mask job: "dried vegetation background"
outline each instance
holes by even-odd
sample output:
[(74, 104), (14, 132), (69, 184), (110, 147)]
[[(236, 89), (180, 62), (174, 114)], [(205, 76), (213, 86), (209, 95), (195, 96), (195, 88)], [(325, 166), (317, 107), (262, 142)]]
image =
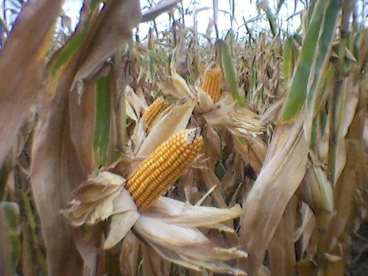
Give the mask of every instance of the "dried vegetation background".
[[(0, 21), (0, 275), (222, 275), (227, 273), (247, 275), (368, 275), (368, 245), (367, 215), (368, 193), (368, 75), (368, 37), (365, 0), (312, 0), (294, 1), (304, 8), (293, 15), (301, 18), (301, 24), (291, 32), (282, 28), (278, 11), (287, 1), (257, 1), (258, 17), (264, 20), (266, 28), (257, 28), (243, 17), (244, 37), (230, 26), (226, 34), (218, 31), (218, 1), (213, 1), (213, 20), (206, 34), (198, 33), (196, 25), (189, 27), (183, 19), (200, 14), (184, 9), (180, 1), (149, 2), (150, 8), (144, 10), (136, 0), (84, 0), (76, 29), (72, 33), (67, 14), (61, 13), (62, 0), (14, 1), (2, 0), (3, 12)], [(177, 173), (180, 178), (147, 210), (141, 210), (128, 192), (130, 175), (160, 145), (177, 132), (203, 140), (203, 150), (189, 166)], [(146, 111), (157, 98), (166, 103), (148, 124)], [(162, 13), (169, 13), (170, 23), (167, 28), (159, 29), (155, 18)], [(135, 28), (143, 21), (153, 27), (144, 35)], [(233, 13), (241, 1), (229, 1)], [(10, 10), (16, 20), (5, 17)]]

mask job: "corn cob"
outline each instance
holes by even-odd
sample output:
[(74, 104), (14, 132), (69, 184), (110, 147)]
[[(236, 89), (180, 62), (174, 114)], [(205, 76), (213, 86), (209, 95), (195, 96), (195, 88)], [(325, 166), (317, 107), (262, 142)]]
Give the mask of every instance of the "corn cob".
[(127, 179), (127, 188), (139, 209), (145, 209), (149, 207), (153, 201), (159, 197), (163, 193), (182, 175), (199, 153), (203, 145), (203, 139), (200, 135), (200, 129), (198, 128), (184, 130), (175, 134), (162, 144), (144, 161), (137, 168)]
[(221, 67), (217, 66), (211, 69), (207, 69), (205, 73), (204, 74), (202, 83), (201, 87), (205, 92), (209, 94), (209, 95), (212, 99), (214, 103), (218, 102), (221, 97), (222, 93), (221, 89), (223, 78)]
[(159, 97), (150, 105), (144, 113), (143, 115), (143, 119), (145, 124), (145, 129), (147, 130), (151, 128), (153, 122), (159, 114), (169, 106), (169, 104), (163, 97)]

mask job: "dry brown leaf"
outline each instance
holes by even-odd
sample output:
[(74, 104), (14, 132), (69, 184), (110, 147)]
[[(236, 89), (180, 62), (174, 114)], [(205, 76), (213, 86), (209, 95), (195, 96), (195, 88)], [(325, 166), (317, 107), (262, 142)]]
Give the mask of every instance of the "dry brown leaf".
[(135, 121), (138, 121), (139, 116), (142, 114), (147, 107), (147, 104), (144, 98), (145, 97), (139, 97), (130, 86), (125, 87), (125, 92), (127, 111), (127, 115), (132, 119)]
[(120, 256), (120, 271), (123, 275), (136, 276), (138, 271), (139, 259), (139, 254), (140, 242), (132, 232), (129, 232), (128, 234), (123, 241)]
[(142, 215), (134, 226), (137, 235), (144, 239), (156, 252), (166, 259), (177, 264), (196, 270), (200, 270), (207, 269), (216, 272), (228, 273), (238, 275), (246, 275), (245, 272), (226, 264), (224, 261), (236, 258), (243, 258), (248, 255), (244, 252), (234, 247), (228, 248), (217, 247), (216, 243), (211, 241), (201, 232), (195, 228), (166, 223), (159, 218)]
[(296, 261), (294, 239), (294, 235), (296, 223), (296, 215), (297, 199), (294, 197), (289, 203), (273, 237), (272, 241), (270, 243), (269, 249), (270, 267), (271, 275), (295, 275), (295, 267)]
[(358, 104), (359, 98), (359, 92), (360, 84), (355, 82), (353, 76), (344, 81), (344, 86), (338, 104), (337, 108), (338, 112), (337, 119), (337, 124), (336, 151), (336, 158), (334, 180), (337, 181), (345, 165), (346, 161), (345, 137), (348, 133), (349, 127), (354, 117), (356, 109)]
[(83, 260), (83, 276), (94, 276), (98, 275), (98, 259), (99, 249), (102, 243), (100, 233), (101, 229), (98, 227), (91, 229), (85, 229), (82, 234), (81, 231), (75, 231), (76, 239), (75, 238), (77, 248), (80, 253)]
[[(220, 187), (222, 186), (221, 182), (213, 171), (208, 169), (202, 169), (200, 172), (202, 178), (204, 182), (208, 189), (210, 189), (214, 186)], [(223, 196), (220, 190), (219, 189), (215, 189), (211, 195), (218, 206), (218, 207), (223, 208), (227, 208), (227, 205)]]
[(106, 60), (114, 54), (117, 49), (127, 43), (130, 39), (132, 34), (131, 29), (137, 25), (141, 18), (140, 5), (139, 1), (132, 0), (120, 1), (115, 0), (111, 1), (106, 1), (99, 15), (99, 19), (94, 27), (95, 31), (93, 35), (90, 39), (92, 42), (89, 46), (87, 53), (78, 69), (73, 81), (72, 90), (76, 84), (81, 84), (86, 80), (94, 75), (101, 67)]
[(158, 275), (163, 276), (169, 276), (170, 274), (170, 270), (171, 264), (167, 261), (162, 258), (149, 246), (142, 244), (142, 253), (143, 257), (142, 270), (143, 275), (152, 276)]
[(314, 256), (316, 252), (317, 248), (316, 249), (316, 244), (313, 239), (313, 233), (314, 235), (317, 228), (316, 227), (316, 218), (312, 211), (308, 205), (304, 203), (302, 203), (301, 213), (302, 217), (302, 223), (295, 233), (295, 236), (294, 241), (297, 242), (301, 237), (301, 254), (309, 253), (308, 254), (307, 256)]
[(185, 103), (178, 104), (172, 107), (156, 124), (151, 130), (149, 134), (137, 152), (136, 157), (145, 157), (149, 155), (153, 150), (172, 135), (186, 127), (191, 116), (194, 107), (194, 103), (190, 101), (186, 101)]
[[(31, 106), (35, 103), (38, 95), (44, 91), (44, 79), (45, 59), (48, 49), (48, 42), (51, 41), (51, 36), (56, 18), (63, 2), (59, 0), (52, 1), (44, 0), (28, 3), (20, 15), (16, 25), (0, 54), (0, 73), (2, 80), (0, 83), (0, 101), (1, 105), (0, 114), (0, 131), (1, 135), (0, 154), (0, 165), (2, 164), (10, 148), (16, 140), (16, 136), (20, 127), (29, 114)], [(26, 47), (22, 42), (26, 42)]]
[(292, 125), (282, 125), (276, 128), (264, 165), (257, 179), (248, 195), (244, 206), (245, 212), (241, 219), (241, 227), (240, 236), (242, 244), (249, 255), (249, 261), (247, 264), (248, 272), (252, 275), (257, 275), (263, 261), (266, 250), (276, 230), (289, 201), (297, 189), (305, 173), (306, 167), (308, 148), (306, 144), (302, 130), (302, 117)]
[(332, 213), (334, 210), (334, 198), (332, 186), (330, 182), (328, 181), (327, 176), (325, 172), (321, 167), (314, 164), (311, 164), (308, 168), (305, 175), (304, 180), (303, 190), (305, 199), (313, 210), (316, 212), (319, 211), (324, 211)]
[(234, 143), (234, 147), (235, 149), (240, 155), (245, 162), (249, 162), (254, 171), (258, 173), (261, 169), (265, 158), (267, 149), (265, 143), (259, 138), (261, 137), (249, 137), (244, 141), (243, 142), (241, 138), (234, 136), (236, 135), (232, 135)]
[(135, 208), (135, 210), (133, 209), (134, 210), (129, 210), (125, 212), (116, 214), (111, 217), (111, 220), (109, 232), (103, 247), (105, 249), (109, 249), (116, 245), (119, 242), (125, 237), (134, 225), (139, 217), (139, 214)]
[(90, 224), (94, 224), (107, 218), (113, 214), (126, 211), (125, 206), (120, 206), (120, 198), (127, 193), (123, 189), (123, 185), (125, 184), (125, 180), (118, 175), (104, 171), (95, 176), (91, 177), (74, 191), (74, 197), (69, 204), (68, 209), (61, 211), (68, 219), (71, 224), (75, 226), (79, 226), (85, 223)]
[[(82, 271), (82, 261), (75, 247), (72, 230), (65, 220), (58, 211), (65, 207), (71, 195), (73, 189), (87, 177), (83, 165), (78, 162), (79, 156), (71, 140), (70, 127), (67, 120), (68, 108), (67, 102), (69, 91), (61, 85), (55, 98), (41, 114), (40, 120), (34, 137), (34, 141), (32, 151), (32, 174), (31, 178), (33, 195), (35, 202), (41, 221), (41, 227), (47, 252), (47, 257), (48, 271), (49, 275), (81, 275)], [(68, 84), (71, 80), (70, 73), (66, 80)]]
[(95, 86), (93, 82), (87, 82), (85, 93), (81, 97), (81, 99), (77, 98), (80, 96), (75, 93), (70, 95), (69, 102), (71, 138), (76, 148), (81, 149), (77, 152), (79, 159), (79, 161), (82, 165), (86, 174), (92, 171), (95, 167), (95, 162), (94, 157), (91, 153), (91, 148), (92, 150), (94, 142), (95, 124), (96, 119), (95, 117), (96, 107)]
[(104, 249), (110, 249), (123, 239), (134, 225), (139, 218), (139, 214), (136, 206), (128, 191), (123, 189), (118, 197), (114, 202), (113, 210), (113, 214), (111, 218), (110, 228), (106, 239), (104, 243)]
[(261, 117), (261, 121), (263, 125), (265, 125), (269, 123), (273, 123), (278, 121), (279, 115), (282, 108), (282, 106), (285, 100), (285, 98), (281, 98), (277, 100), (274, 103), (268, 107), (262, 115)]
[[(139, 21), (139, 16), (134, 13), (130, 16), (120, 17), (126, 12), (134, 10), (140, 4), (135, 1), (116, 1), (109, 1), (100, 14), (92, 23), (97, 24), (89, 32), (76, 53), (49, 81), (49, 94), (54, 96), (50, 101), (44, 104), (37, 130), (35, 134), (32, 152), (32, 189), (37, 209), (41, 219), (41, 226), (47, 252), (48, 274), (53, 275), (81, 275), (83, 267), (81, 258), (75, 246), (73, 233), (69, 224), (60, 214), (60, 210), (64, 208), (71, 197), (72, 190), (87, 178), (91, 158), (92, 150), (87, 150), (72, 132), (76, 126), (86, 126), (86, 122), (76, 122), (72, 125), (70, 120), (78, 118), (84, 121), (87, 117), (70, 113), (79, 109), (75, 107), (75, 96), (69, 96), (73, 80), (79, 82), (91, 76), (98, 68), (122, 43), (130, 38), (132, 23)], [(80, 137), (94, 137), (91, 127), (84, 127)], [(93, 103), (86, 100), (80, 103), (81, 110), (92, 110), (92, 107), (82, 107)], [(87, 57), (84, 53), (90, 53)], [(78, 76), (74, 76), (78, 70)]]
[(221, 139), (218, 133), (212, 127), (208, 126), (207, 127), (204, 136), (205, 141), (204, 145), (206, 154), (206, 156), (208, 159), (207, 164), (209, 169), (213, 170), (215, 166), (221, 156), (222, 152), (221, 153), (222, 148)]
[[(236, 205), (231, 208), (222, 209), (213, 207), (208, 207), (194, 206), (180, 202), (179, 201), (164, 197), (160, 197), (152, 206), (149, 211), (144, 214), (148, 216), (155, 214), (155, 215), (160, 214), (162, 220), (171, 224), (191, 226), (194, 227), (219, 228), (221, 230), (226, 228), (221, 228), (219, 223), (231, 220), (236, 218), (240, 216), (243, 211), (239, 205)], [(234, 229), (227, 229), (231, 231)]]
[(310, 260), (303, 260), (297, 264), (297, 270), (299, 275), (302, 276), (306, 276), (315, 275), (317, 272), (317, 268), (315, 264)]
[(194, 91), (188, 85), (184, 78), (179, 75), (176, 71), (174, 64), (171, 64), (171, 73), (170, 84), (164, 88), (169, 88), (169, 91), (162, 92), (170, 94), (172, 95), (179, 99), (184, 98), (190, 99), (194, 100), (196, 96)]
[[(354, 217), (354, 200), (355, 194), (359, 185), (365, 186), (367, 179), (359, 179), (359, 170), (363, 169), (365, 168), (359, 165), (365, 162), (364, 146), (361, 140), (357, 140), (355, 136), (355, 139), (349, 138), (346, 139), (346, 145), (347, 159), (346, 164), (337, 182), (334, 190), (335, 202), (335, 212), (327, 234), (323, 240), (324, 247), (329, 251), (334, 249), (341, 240), (348, 238), (347, 234), (352, 226), (352, 221)], [(362, 120), (361, 116), (356, 116), (353, 123), (358, 125), (359, 132), (362, 134)], [(353, 125), (351, 129), (355, 129)], [(358, 181), (364, 182), (362, 184)]]
[(263, 127), (260, 120), (258, 119), (256, 114), (250, 110), (246, 108), (237, 108), (234, 100), (230, 97), (223, 97), (218, 104), (212, 104), (212, 100), (210, 100), (208, 94), (204, 93), (203, 91), (199, 90), (199, 104), (203, 117), (210, 126), (217, 127), (225, 128), (233, 134), (242, 137), (255, 136), (263, 132)]

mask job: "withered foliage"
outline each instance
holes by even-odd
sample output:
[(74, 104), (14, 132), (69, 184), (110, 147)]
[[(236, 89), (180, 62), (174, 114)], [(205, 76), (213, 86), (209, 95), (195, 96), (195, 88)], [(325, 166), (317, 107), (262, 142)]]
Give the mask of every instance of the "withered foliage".
[[(80, 13), (79, 22), (73, 34), (61, 36), (58, 18), (63, 1), (38, 0), (25, 3), (13, 26), (8, 26), (5, 17), (0, 19), (0, 87), (0, 275), (252, 275), (341, 275), (359, 271), (367, 247), (364, 227), (367, 223), (368, 181), (368, 70), (368, 32), (365, 19), (360, 19), (359, 12), (365, 13), (362, 1), (337, 0), (294, 1), (303, 9), (292, 16), (301, 16), (301, 26), (293, 34), (283, 30), (280, 9), (289, 1), (278, 1), (275, 9), (266, 1), (257, 1), (259, 16), (268, 22), (269, 31), (252, 30), (249, 21), (243, 20), (248, 36), (242, 38), (233, 27), (224, 36), (219, 32), (218, 1), (213, 1), (213, 17), (205, 35), (198, 32), (198, 16), (205, 8), (193, 11), (194, 26), (186, 26), (187, 12), (180, 0), (165, 0), (147, 9), (134, 0), (84, 0)], [(167, 31), (159, 31), (155, 18), (167, 11), (171, 24)], [(147, 21), (152, 27), (144, 39), (137, 27)], [(233, 14), (236, 4), (244, 5), (230, 0)]]

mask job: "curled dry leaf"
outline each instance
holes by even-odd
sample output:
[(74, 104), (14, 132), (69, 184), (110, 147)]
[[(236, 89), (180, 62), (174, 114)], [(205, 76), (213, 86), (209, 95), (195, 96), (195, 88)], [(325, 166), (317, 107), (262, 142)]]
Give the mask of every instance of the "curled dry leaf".
[(303, 254), (308, 250), (310, 255), (312, 251), (313, 252), (314, 251), (310, 249), (310, 243), (314, 229), (316, 224), (316, 220), (315, 216), (310, 208), (307, 204), (303, 203), (300, 211), (301, 215), (301, 224), (297, 230), (296, 231), (294, 236), (294, 240), (295, 242), (301, 238), (302, 238), (302, 247), (301, 251)]
[(186, 127), (191, 116), (194, 108), (194, 103), (190, 101), (186, 101), (185, 103), (179, 103), (171, 107), (152, 128), (146, 139), (144, 141), (139, 149), (136, 154), (137, 157), (145, 157), (149, 155), (153, 150), (172, 135), (185, 128)]
[(147, 104), (144, 98), (145, 97), (139, 97), (135, 92), (129, 85), (125, 89), (125, 95), (127, 111), (127, 115), (133, 120), (137, 122), (139, 117), (147, 107)]
[[(60, 210), (64, 208), (70, 198), (72, 190), (86, 178), (93, 164), (91, 138), (84, 139), (84, 143), (80, 143), (80, 137), (93, 137), (93, 127), (89, 127), (94, 120), (94, 114), (89, 111), (93, 102), (87, 99), (91, 95), (84, 94), (79, 108), (75, 107), (75, 101), (69, 103), (69, 89), (74, 63), (58, 81), (60, 82), (54, 87), (49, 85), (50, 93), (56, 96), (46, 103), (43, 107), (35, 134), (32, 150), (32, 173), (31, 177), (33, 197), (40, 217), (43, 236), (46, 246), (48, 267), (50, 275), (61, 275), (60, 273), (72, 275), (81, 273), (82, 267), (81, 260), (74, 241), (75, 236), (66, 221), (60, 214)], [(78, 134), (71, 134), (72, 129), (79, 127)], [(74, 120), (72, 125), (68, 121), (72, 116)]]
[(307, 169), (306, 174), (304, 178), (304, 184), (303, 186), (307, 202), (311, 206), (314, 211), (320, 210), (332, 213), (334, 209), (334, 203), (333, 190), (331, 184), (328, 180), (326, 175), (322, 168), (313, 164)]
[(134, 225), (138, 219), (139, 218), (139, 214), (136, 209), (136, 205), (135, 207), (134, 205), (135, 209), (124, 211), (126, 212), (119, 213), (112, 216), (110, 226), (109, 233), (104, 243), (104, 249), (109, 249), (116, 245), (119, 242), (125, 237)]
[(169, 87), (174, 90), (171, 90), (171, 94), (177, 98), (182, 98), (195, 99), (196, 95), (194, 91), (190, 88), (187, 83), (176, 71), (173, 64), (172, 66), (171, 64), (171, 75)]
[(213, 102), (213, 101), (209, 94), (204, 91), (203, 91), (201, 87), (197, 87), (198, 94), (197, 95), (198, 101), (198, 105), (200, 112), (209, 112), (215, 109), (219, 108), (219, 104)]
[[(39, 94), (45, 92), (44, 89), (45, 60), (48, 48), (48, 43), (52, 40), (51, 36), (53, 32), (54, 24), (63, 1), (59, 0), (52, 1), (42, 0), (29, 3), (20, 14), (15, 27), (12, 31), (5, 45), (0, 54), (0, 74), (3, 81), (0, 82), (0, 101), (1, 105), (0, 114), (0, 132), (2, 136), (0, 146), (0, 165), (2, 164), (15, 139), (19, 129), (29, 113), (31, 107), (36, 101)], [(27, 43), (27, 47), (24, 47), (22, 41)]]
[(254, 136), (249, 137), (245, 140), (233, 135), (234, 147), (237, 153), (239, 153), (242, 158), (245, 162), (249, 162), (249, 163), (255, 172), (259, 173), (262, 167), (266, 154), (267, 149), (265, 143), (258, 137), (252, 137)]
[[(38, 127), (35, 133), (32, 151), (32, 190), (39, 215), (47, 253), (48, 273), (52, 275), (81, 275), (83, 267), (80, 255), (75, 246), (73, 231), (60, 214), (60, 210), (64, 208), (69, 200), (73, 189), (88, 178), (90, 168), (88, 160), (92, 160), (92, 146), (88, 152), (72, 132), (70, 119), (89, 120), (91, 116), (75, 116), (70, 113), (80, 109), (72, 107), (76, 105), (91, 104), (92, 101), (76, 101), (71, 95), (70, 91), (74, 84), (91, 77), (105, 60), (113, 54), (122, 44), (130, 39), (132, 26), (139, 22), (139, 1), (107, 1), (101, 10), (91, 11), (83, 25), (52, 58), (49, 66), (50, 72), (48, 86), (49, 94), (54, 97), (45, 103), (41, 112)], [(82, 137), (94, 137), (91, 127), (85, 127)], [(72, 127), (79, 126), (78, 122), (74, 121)], [(40, 2), (55, 3), (60, 1), (41, 1)], [(47, 24), (43, 21), (42, 26), (51, 26)], [(83, 214), (76, 217), (83, 218)], [(26, 30), (29, 34), (29, 25)], [(105, 213), (103, 209), (98, 212)], [(38, 19), (43, 17), (44, 12)], [(129, 12), (129, 16), (124, 16)]]
[(84, 80), (91, 78), (102, 66), (105, 61), (114, 54), (116, 50), (130, 40), (132, 34), (131, 29), (139, 23), (141, 18), (140, 5), (139, 1), (130, 0), (128, 1), (107, 1), (100, 12), (99, 17), (99, 21), (96, 22), (95, 29), (90, 41), (93, 41), (88, 49), (87, 54), (74, 77), (73, 83), (71, 87), (72, 91), (76, 84), (82, 84)]
[[(220, 222), (231, 220), (240, 216), (242, 212), (241, 208), (238, 204), (231, 208), (221, 209), (213, 207), (207, 207), (195, 206), (187, 204), (168, 198), (164, 197), (160, 197), (153, 205), (150, 210), (146, 214), (148, 217), (151, 214), (160, 214), (161, 219), (167, 223), (181, 225), (185, 226), (200, 227), (217, 228), (221, 227), (220, 230), (225, 229), (219, 225)], [(233, 232), (233, 229), (226, 228), (226, 230)]]
[(243, 137), (260, 135), (263, 131), (263, 127), (260, 121), (257, 117), (257, 115), (245, 107), (241, 108), (236, 107), (235, 103), (230, 96), (225, 97), (219, 102), (218, 106), (214, 106), (208, 103), (209, 96), (204, 96), (203, 92), (199, 91), (199, 97), (201, 109), (204, 110), (203, 116), (208, 124), (214, 127), (220, 127), (225, 128), (235, 135)]
[(204, 135), (205, 141), (205, 145), (204, 143), (206, 156), (208, 159), (207, 165), (209, 169), (213, 169), (221, 156), (222, 152), (221, 153), (222, 145), (220, 135), (216, 132), (214, 128), (210, 127), (206, 127)]
[(72, 225), (79, 226), (85, 223), (88, 224), (94, 224), (107, 218), (114, 213), (121, 212), (121, 210), (117, 211), (121, 207), (119, 206), (120, 199), (119, 195), (122, 193), (122, 189), (125, 183), (124, 179), (118, 175), (107, 172), (102, 172), (95, 176), (91, 177), (84, 183), (78, 187), (74, 193), (74, 199), (69, 203), (70, 207), (62, 212), (68, 219)]
[(241, 218), (241, 241), (245, 248), (249, 254), (249, 261), (248, 266), (249, 272), (255, 275), (258, 273), (264, 258), (266, 250), (275, 232), (287, 205), (300, 184), (305, 173), (306, 167), (308, 148), (303, 135), (302, 128), (302, 118), (301, 118), (293, 125), (284, 125), (277, 128), (270, 146), (265, 163), (245, 202), (244, 208), (245, 210), (244, 214)]
[(60, 275), (61, 271), (67, 275), (73, 275), (82, 273), (82, 267), (81, 260), (74, 244), (73, 234), (70, 228), (59, 212), (66, 204), (69, 199), (74, 187), (83, 181), (86, 176), (84, 166), (78, 162), (79, 158), (73, 145), (71, 139), (69, 126), (65, 122), (64, 116), (67, 109), (67, 96), (69, 91), (61, 88), (60, 95), (49, 105), (47, 111), (42, 113), (38, 126), (35, 133), (32, 151), (32, 173), (31, 177), (33, 197), (40, 217), (43, 236), (47, 252), (47, 256), (48, 268), (50, 275)]
[(215, 105), (209, 95), (198, 88), (198, 110), (211, 128), (221, 128), (226, 129), (233, 135), (234, 146), (236, 150), (241, 156), (245, 162), (249, 162), (254, 170), (259, 173), (266, 153), (266, 144), (257, 136), (263, 132), (264, 128), (261, 122), (257, 117), (257, 115), (245, 107), (238, 108), (232, 98), (228, 96), (223, 97), (223, 99)]
[(112, 215), (110, 227), (107, 237), (104, 243), (104, 249), (108, 249), (113, 247), (125, 237), (133, 226), (139, 217), (139, 214), (137, 210), (137, 206), (135, 204), (128, 191), (122, 188), (119, 195), (114, 201), (113, 212), (109, 213)]
[(366, 170), (365, 161), (366, 163), (367, 158), (361, 138), (364, 126), (364, 111), (356, 114), (350, 127), (346, 140), (346, 149), (347, 155), (346, 164), (340, 176), (335, 185), (335, 211), (333, 215), (332, 220), (329, 226), (328, 231), (324, 237), (324, 243), (330, 253), (335, 248), (340, 246), (340, 241), (342, 241), (350, 239), (349, 233), (352, 226), (352, 221), (356, 214), (354, 214), (357, 202), (355, 197), (358, 191), (366, 188), (367, 179), (365, 174)]
[[(216, 272), (224, 272), (239, 275), (246, 275), (243, 271), (239, 270), (228, 265), (224, 262), (231, 259), (248, 257), (245, 252), (235, 247), (225, 248), (210, 240), (200, 231), (195, 227), (212, 228), (229, 231), (234, 230), (222, 225), (225, 221), (233, 220), (241, 214), (242, 210), (238, 205), (228, 209), (219, 209), (211, 207), (189, 206), (179, 201), (162, 197), (149, 210), (142, 212), (138, 212), (135, 203), (126, 190), (122, 186), (118, 196), (114, 198), (112, 208), (107, 210), (112, 218), (109, 233), (104, 245), (105, 249), (111, 248), (123, 239), (128, 233), (132, 229), (137, 236), (142, 239), (154, 249), (163, 257), (168, 260), (187, 267), (197, 270), (209, 269)], [(90, 199), (91, 194), (89, 189), (79, 189), (76, 194), (85, 192), (89, 196), (81, 196), (78, 198), (83, 198)], [(100, 204), (90, 213), (97, 212), (105, 206), (105, 202), (100, 200)], [(112, 177), (110, 173), (105, 172), (102, 182), (116, 177)], [(101, 187), (96, 188), (97, 183), (93, 183), (91, 189), (96, 191), (101, 189)], [(99, 212), (104, 216), (99, 219), (106, 218), (107, 212)], [(76, 209), (69, 209), (68, 211), (75, 212)], [(95, 223), (99, 220), (96, 219), (90, 223)], [(70, 204), (75, 204), (76, 198)], [(67, 216), (73, 222), (73, 217)], [(74, 205), (77, 209), (80, 206)]]
[(235, 248), (231, 248), (227, 249), (218, 247), (203, 234), (195, 228), (166, 223), (157, 217), (147, 216), (142, 215), (134, 227), (137, 235), (141, 237), (163, 257), (175, 263), (197, 270), (209, 269), (215, 272), (220, 272), (241, 275), (245, 275), (245, 273), (224, 263), (223, 261), (236, 258), (247, 257), (246, 253)]
[[(212, 187), (221, 187), (222, 183), (221, 182), (213, 171), (206, 168), (200, 171), (201, 175), (201, 177), (203, 180), (208, 189), (212, 189)], [(217, 205), (221, 208), (227, 208), (227, 205), (223, 196), (221, 192), (217, 189), (213, 190), (212, 196)]]

